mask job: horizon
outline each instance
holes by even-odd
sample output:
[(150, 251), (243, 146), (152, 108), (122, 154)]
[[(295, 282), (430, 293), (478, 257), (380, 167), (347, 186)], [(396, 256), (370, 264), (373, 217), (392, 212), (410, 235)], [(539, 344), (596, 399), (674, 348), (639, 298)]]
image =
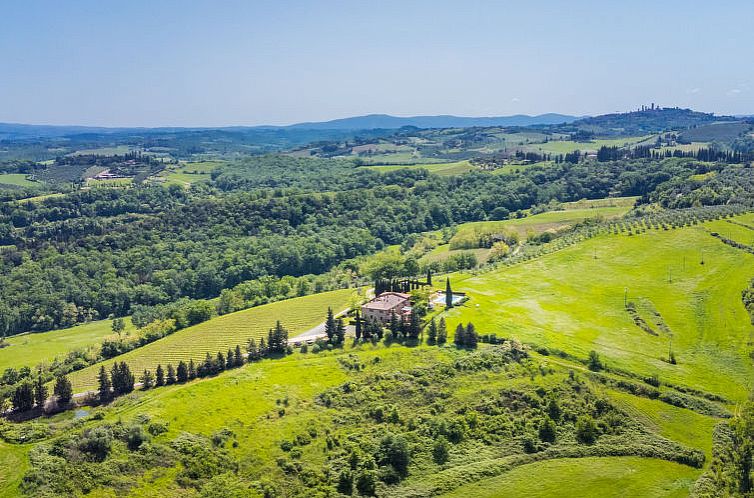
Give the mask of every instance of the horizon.
[(189, 6), (175, 0), (155, 4), (142, 0), (121, 4), (105, 4), (89, 0), (64, 5), (45, 0), (7, 6), (0, 23), (0, 47), (6, 55), (4, 77), (0, 82), (0, 122), (99, 127), (203, 127), (282, 125), (372, 114), (481, 116), (536, 115), (547, 113), (591, 116), (634, 109), (636, 102), (680, 107), (726, 115), (754, 115), (754, 69), (742, 63), (754, 36), (745, 24), (729, 21), (754, 17), (754, 4), (732, 0), (723, 7), (704, 3), (692, 9), (678, 0), (658, 4), (643, 0), (627, 5), (605, 5), (583, 0), (565, 6), (551, 0), (535, 7), (484, 2), (462, 7), (450, 2), (383, 2), (378, 8), (344, 2), (280, 2), (273, 4), (198, 1)]

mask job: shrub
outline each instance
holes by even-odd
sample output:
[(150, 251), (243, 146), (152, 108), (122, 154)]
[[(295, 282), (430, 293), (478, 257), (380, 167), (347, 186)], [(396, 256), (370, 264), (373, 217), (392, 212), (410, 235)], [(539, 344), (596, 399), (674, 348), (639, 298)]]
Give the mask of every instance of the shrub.
[(589, 416), (582, 416), (577, 421), (575, 427), (577, 440), (584, 444), (592, 444), (596, 441), (598, 434), (598, 430), (593, 418)]

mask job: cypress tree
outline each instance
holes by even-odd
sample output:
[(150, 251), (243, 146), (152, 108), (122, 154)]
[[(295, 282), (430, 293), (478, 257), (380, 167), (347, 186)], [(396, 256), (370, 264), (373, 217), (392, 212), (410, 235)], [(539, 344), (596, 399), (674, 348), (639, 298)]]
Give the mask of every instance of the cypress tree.
[(57, 376), (53, 390), (53, 394), (57, 397), (59, 402), (63, 404), (69, 403), (72, 398), (73, 393), (72, 390), (72, 385), (68, 377), (62, 374)]
[(328, 339), (328, 342), (332, 343), (336, 335), (337, 331), (336, 329), (337, 325), (335, 321), (333, 312), (331, 307), (328, 307), (327, 316), (325, 324), (325, 333)]
[(427, 285), (430, 286), (432, 285), (432, 275), (431, 270), (428, 270), (427, 273)]
[(111, 399), (112, 395), (111, 391), (112, 385), (110, 379), (106, 370), (104, 366), (101, 366), (98, 376), (98, 394), (100, 402), (105, 402)]
[(413, 340), (417, 340), (421, 332), (421, 325), (418, 317), (415, 313), (411, 313), (410, 316), (407, 333), (408, 337)]
[(454, 342), (457, 347), (463, 347), (466, 343), (465, 333), (466, 333), (464, 326), (460, 322), (456, 328), (454, 338)]
[(165, 377), (163, 368), (159, 363), (156, 369), (155, 380), (155, 385), (156, 387), (160, 387), (165, 385)]
[(127, 364), (123, 361), (119, 369), (122, 393), (129, 393), (133, 391), (135, 382), (135, 378)]
[(438, 327), (437, 334), (437, 345), (444, 345), (447, 341), (447, 332), (446, 323), (444, 317), (441, 317)]
[(359, 311), (357, 310), (355, 314), (355, 336), (357, 340), (361, 339), (362, 333), (362, 325)]
[(438, 335), (438, 331), (436, 322), (433, 316), (430, 322), (428, 328), (427, 342), (429, 345), (433, 345), (437, 343)]
[(188, 378), (188, 368), (186, 363), (182, 359), (178, 364), (176, 372), (176, 380), (181, 383), (187, 382)]
[(341, 317), (336, 320), (336, 335), (335, 333), (336, 344), (341, 344), (344, 342), (346, 333), (346, 327)]
[(176, 373), (174, 368), (172, 364), (168, 364), (167, 367), (166, 384), (169, 385), (175, 384), (177, 379), (176, 378)]
[(389, 328), (392, 334), (394, 339), (396, 339), (401, 331), (401, 325), (395, 312), (392, 312), (390, 322)]
[(48, 396), (48, 390), (42, 378), (41, 374), (39, 374), (36, 381), (34, 385), (34, 398), (35, 402), (38, 407), (43, 407), (46, 400)]
[(235, 365), (236, 367), (240, 367), (244, 365), (244, 357), (241, 351), (240, 345), (236, 345), (234, 357), (235, 361)]
[(150, 371), (145, 369), (142, 375), (140, 380), (142, 384), (142, 390), (148, 390), (154, 386), (154, 377)]
[(465, 346), (473, 349), (477, 349), (478, 339), (478, 334), (475, 329), (474, 325), (470, 321), (466, 327), (465, 338)]
[(445, 294), (446, 304), (446, 308), (449, 309), (453, 307), (453, 296), (451, 287), (450, 278), (446, 278), (446, 289)]

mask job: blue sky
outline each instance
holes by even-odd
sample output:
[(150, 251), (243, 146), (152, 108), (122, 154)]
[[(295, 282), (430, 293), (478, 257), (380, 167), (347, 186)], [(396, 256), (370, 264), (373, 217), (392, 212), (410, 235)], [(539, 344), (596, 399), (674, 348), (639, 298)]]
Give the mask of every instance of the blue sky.
[(0, 13), (0, 121), (7, 122), (125, 126), (281, 124), (370, 113), (486, 115), (556, 112), (581, 115), (628, 110), (649, 102), (719, 113), (754, 114), (754, 28), (754, 2), (748, 1), (515, 1), (312, 1), (70, 0), (66, 1), (8, 0)]

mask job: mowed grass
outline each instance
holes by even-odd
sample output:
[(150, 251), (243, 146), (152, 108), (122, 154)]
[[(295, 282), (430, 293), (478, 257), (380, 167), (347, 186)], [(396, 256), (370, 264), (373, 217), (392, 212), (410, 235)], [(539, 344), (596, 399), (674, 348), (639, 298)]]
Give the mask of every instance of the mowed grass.
[(0, 184), (10, 185), (24, 187), (28, 187), (38, 185), (38, 183), (28, 180), (26, 174), (4, 173), (0, 175)]
[(177, 166), (172, 166), (167, 170), (163, 172), (160, 176), (164, 177), (167, 184), (176, 184), (187, 187), (194, 183), (201, 181), (208, 181), (211, 177), (211, 172), (218, 167), (225, 163), (221, 161), (202, 161), (198, 162), (182, 163)]
[(453, 492), (442, 496), (449, 498), (505, 498), (510, 497), (543, 498), (581, 498), (642, 497), (663, 498), (688, 497), (694, 481), (700, 474), (699, 470), (668, 461), (635, 457), (624, 457), (606, 458), (591, 457), (587, 458), (550, 460), (521, 466), (503, 475), (460, 487)]
[(249, 339), (263, 338), (278, 319), (289, 332), (290, 338), (313, 327), (324, 321), (328, 306), (338, 311), (346, 308), (354, 291), (350, 289), (339, 290), (281, 301), (221, 316), (200, 324), (180, 330), (169, 336), (108, 361), (102, 362), (72, 374), (71, 378), (75, 391), (79, 392), (94, 388), (98, 385), (96, 378), (101, 364), (108, 368), (115, 361), (125, 361), (138, 377), (145, 368), (154, 371), (158, 364), (165, 366), (170, 363), (176, 366), (179, 361), (203, 360), (207, 352), (214, 356), (219, 351), (226, 353), (228, 349), (240, 345), (244, 350)]
[[(46, 332), (30, 333), (8, 337), (7, 342), (11, 345), (0, 349), (0, 371), (9, 368), (19, 368), (25, 366), (32, 368), (38, 364), (51, 361), (56, 357), (60, 357), (75, 349), (88, 348), (94, 346), (98, 347), (103, 338), (112, 334), (112, 320), (101, 320), (65, 329), (55, 330)], [(130, 319), (126, 319), (126, 334), (134, 329)]]
[(470, 163), (468, 160), (467, 160), (448, 163), (438, 163), (416, 164), (401, 164), (385, 166), (366, 166), (370, 169), (377, 171), (386, 172), (409, 168), (420, 168), (425, 169), (432, 173), (447, 176), (458, 175), (478, 168)]
[(579, 142), (563, 140), (559, 141), (551, 141), (544, 143), (535, 143), (527, 145), (521, 149), (531, 152), (535, 152), (555, 154), (563, 154), (572, 152), (576, 150), (583, 152), (596, 152), (603, 146), (610, 147), (614, 146), (621, 147), (630, 147), (643, 141), (648, 137), (643, 136), (639, 137), (629, 137), (617, 139), (599, 139), (587, 142)]
[(22, 478), (29, 465), (27, 453), (29, 446), (13, 445), (0, 441), (0, 497), (13, 497), (21, 495), (18, 489)]
[[(585, 359), (591, 350), (596, 350), (607, 364), (648, 376), (657, 374), (661, 380), (702, 389), (738, 400), (745, 399), (754, 381), (754, 371), (748, 353), (754, 330), (741, 300), (741, 293), (754, 275), (754, 256), (724, 244), (709, 235), (705, 226), (695, 226), (682, 229), (650, 231), (640, 235), (602, 235), (531, 261), (463, 279), (452, 280), (454, 290), (469, 292), (471, 299), (467, 304), (448, 312), (450, 331), (458, 321), (475, 323), (480, 333), (492, 333), (562, 350)], [(665, 332), (653, 324), (658, 335), (651, 335), (638, 327), (624, 307), (624, 294), (643, 308), (657, 310), (670, 332)], [(671, 336), (678, 365), (666, 363)], [(705, 264), (699, 264), (703, 251)]]

